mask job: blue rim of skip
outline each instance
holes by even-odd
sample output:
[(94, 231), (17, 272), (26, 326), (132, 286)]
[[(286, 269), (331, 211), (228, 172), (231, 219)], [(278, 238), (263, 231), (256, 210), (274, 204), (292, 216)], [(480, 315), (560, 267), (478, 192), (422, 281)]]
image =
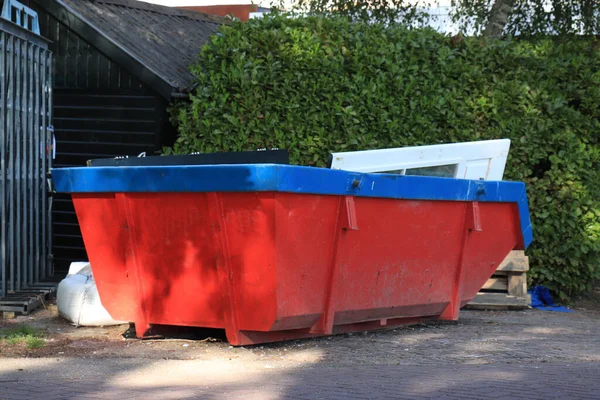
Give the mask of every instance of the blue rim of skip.
[(134, 193), (157, 192), (279, 192), (326, 195), (348, 195), (353, 196), (413, 200), (500, 202), (518, 203), (521, 227), (525, 248), (532, 242), (533, 236), (525, 184), (521, 182), (499, 181), (478, 181), (435, 177), (361, 173), (312, 167), (268, 164), (248, 164), (242, 165), (153, 166), (137, 167), (85, 167), (52, 169), (52, 175), (55, 191), (63, 193)]

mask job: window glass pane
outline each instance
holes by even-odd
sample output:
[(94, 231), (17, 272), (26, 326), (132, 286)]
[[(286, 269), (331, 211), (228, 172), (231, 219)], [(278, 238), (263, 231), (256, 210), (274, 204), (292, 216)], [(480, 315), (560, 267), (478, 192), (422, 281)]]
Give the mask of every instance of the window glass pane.
[(448, 164), (450, 165), (445, 165), (407, 169), (405, 175), (420, 176), (450, 177), (454, 177), (457, 169), (458, 164)]

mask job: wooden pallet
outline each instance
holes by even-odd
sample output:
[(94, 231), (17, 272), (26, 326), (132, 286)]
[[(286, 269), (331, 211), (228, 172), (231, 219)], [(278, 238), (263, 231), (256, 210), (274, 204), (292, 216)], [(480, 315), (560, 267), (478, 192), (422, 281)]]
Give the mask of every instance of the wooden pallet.
[(529, 261), (527, 256), (525, 256), (524, 251), (512, 251), (500, 265), (492, 277), (486, 282), (481, 290), (476, 296), (465, 308), (472, 309), (498, 309), (502, 310), (511, 309), (523, 309), (528, 308), (531, 302), (531, 296), (527, 294), (527, 272), (529, 269)]
[(0, 313), (27, 315), (34, 311), (36, 309), (52, 300), (56, 294), (56, 284), (48, 283), (41, 283), (17, 292), (9, 293), (4, 297), (0, 299)]

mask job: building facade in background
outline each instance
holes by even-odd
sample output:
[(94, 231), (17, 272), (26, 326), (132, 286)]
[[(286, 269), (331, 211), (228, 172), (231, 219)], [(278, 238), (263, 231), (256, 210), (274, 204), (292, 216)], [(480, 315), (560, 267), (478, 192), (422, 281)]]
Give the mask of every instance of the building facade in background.
[[(271, 0), (254, 1), (252, 0), (140, 0), (150, 3), (166, 6), (181, 8), (197, 11), (219, 16), (233, 16), (243, 21), (246, 21), (252, 18), (260, 18), (265, 14), (270, 12), (270, 9), (275, 1)], [(440, 32), (454, 34), (458, 32), (458, 25), (452, 22), (450, 15), (451, 0), (439, 0), (437, 1), (432, 1), (432, 6), (425, 9), (432, 17), (428, 25)], [(291, 8), (292, 0), (284, 0), (281, 4), (287, 8)]]
[(251, 0), (141, 0), (149, 3), (185, 9), (196, 11), (218, 16), (232, 16), (238, 18), (243, 21), (247, 21), (257, 14), (261, 14), (269, 12), (269, 8), (263, 7), (260, 3), (256, 3)]

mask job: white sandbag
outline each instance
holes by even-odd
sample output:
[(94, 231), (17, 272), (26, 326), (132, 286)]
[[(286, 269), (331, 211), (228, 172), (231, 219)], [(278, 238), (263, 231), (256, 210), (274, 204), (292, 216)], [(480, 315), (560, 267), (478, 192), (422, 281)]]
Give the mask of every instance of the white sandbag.
[(89, 262), (72, 262), (69, 267), (69, 270), (67, 276), (71, 276), (77, 274), (85, 268), (87, 267), (86, 271), (82, 274), (86, 276), (91, 276), (91, 266)]
[(93, 277), (90, 264), (86, 262), (71, 263), (67, 277), (59, 283), (57, 291), (57, 307), (60, 315), (73, 323), (77, 326), (100, 326), (117, 325), (127, 323), (127, 321), (118, 321), (113, 319), (102, 305), (100, 299)]

